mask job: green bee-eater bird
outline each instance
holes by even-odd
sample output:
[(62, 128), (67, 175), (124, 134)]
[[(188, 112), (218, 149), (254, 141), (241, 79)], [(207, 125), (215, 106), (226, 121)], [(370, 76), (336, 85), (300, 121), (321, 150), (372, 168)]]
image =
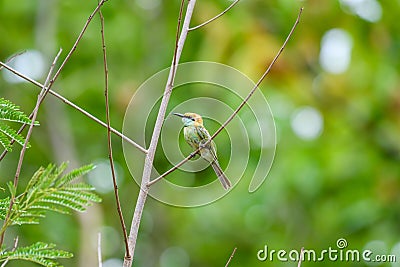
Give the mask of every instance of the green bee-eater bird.
[(187, 113), (183, 114), (177, 113), (172, 113), (175, 115), (181, 117), (184, 124), (184, 136), (185, 140), (192, 148), (196, 150), (200, 147), (200, 156), (204, 159), (210, 163), (214, 170), (224, 189), (227, 190), (232, 186), (229, 180), (225, 175), (218, 162), (215, 145), (213, 141), (204, 146), (204, 145), (211, 137), (208, 131), (203, 125), (203, 120), (201, 116), (195, 113)]

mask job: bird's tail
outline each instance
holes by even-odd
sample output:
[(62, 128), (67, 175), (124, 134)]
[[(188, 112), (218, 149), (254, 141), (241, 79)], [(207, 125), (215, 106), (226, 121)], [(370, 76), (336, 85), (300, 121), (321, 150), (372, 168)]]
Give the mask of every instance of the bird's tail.
[(216, 162), (216, 160), (212, 162), (211, 165), (213, 168), (216, 174), (224, 189), (227, 190), (231, 187), (231, 183), (227, 177), (225, 175), (223, 171), (219, 165), (217, 160)]

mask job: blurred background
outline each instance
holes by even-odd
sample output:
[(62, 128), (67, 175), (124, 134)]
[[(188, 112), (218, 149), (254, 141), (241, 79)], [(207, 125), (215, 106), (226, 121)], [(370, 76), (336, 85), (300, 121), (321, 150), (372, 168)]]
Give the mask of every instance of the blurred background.
[[(190, 33), (184, 47), (181, 62), (201, 60), (220, 62), (238, 69), (256, 82), (279, 49), (291, 28), (301, 6), (305, 8), (299, 26), (270, 74), (260, 88), (270, 105), (276, 123), (277, 145), (274, 163), (266, 180), (256, 192), (248, 193), (248, 175), (225, 197), (212, 204), (195, 208), (179, 208), (163, 204), (150, 198), (147, 202), (140, 230), (134, 265), (170, 267), (224, 266), (235, 246), (237, 250), (230, 266), (297, 266), (294, 261), (282, 262), (268, 259), (264, 262), (257, 260), (257, 252), (267, 246), (269, 250), (298, 250), (302, 247), (321, 251), (330, 247), (337, 250), (337, 240), (345, 237), (348, 249), (371, 249), (377, 253), (397, 255), (397, 263), (336, 262), (325, 259), (323, 266), (400, 266), (400, 77), (400, 44), (400, 1), (356, 0), (325, 1), (243, 0), (230, 11), (212, 24)], [(7, 245), (11, 246), (15, 235), (20, 236), (20, 245), (28, 245), (37, 241), (56, 243), (59, 248), (73, 252), (75, 257), (61, 262), (66, 266), (96, 266), (97, 232), (102, 232), (102, 248), (105, 267), (121, 266), (124, 250), (115, 206), (107, 155), (106, 130), (52, 96), (48, 96), (38, 115), (41, 126), (34, 129), (30, 148), (27, 153), (22, 170), (20, 186), (24, 186), (35, 170), (50, 163), (69, 161), (71, 168), (90, 163), (96, 164), (98, 168), (84, 179), (96, 187), (104, 202), (89, 208), (87, 213), (70, 216), (49, 213), (40, 225), (16, 227), (7, 232)], [(142, 82), (157, 72), (169, 66), (171, 62), (180, 1), (142, 0), (111, 0), (103, 7), (109, 67), (111, 120), (114, 128), (122, 129), (123, 118), (130, 99)], [(10, 64), (33, 79), (43, 82), (48, 68), (59, 48), (63, 48), (62, 59), (71, 48), (97, 1), (0, 0), (0, 59), (4, 62), (15, 53), (27, 51)], [(74, 54), (52, 89), (105, 121), (103, 69), (99, 18), (95, 17)], [(129, 228), (138, 192), (138, 187), (126, 166), (120, 138), (112, 137), (123, 211)], [(29, 114), (35, 105), (38, 89), (3, 70), (0, 74), (0, 97), (11, 100)], [(214, 16), (226, 8), (232, 1), (201, 0), (197, 2), (192, 21), (193, 26)], [(14, 177), (20, 147), (16, 147), (0, 163), (0, 180), (2, 186)], [(155, 166), (163, 170), (170, 167), (158, 150)], [(213, 180), (212, 172), (208, 169), (195, 176), (196, 182), (203, 177)], [(223, 133), (218, 141), (219, 148), (230, 140)], [(12, 262), (7, 266), (37, 266), (24, 262)], [(301, 266), (320, 266), (321, 262), (306, 262)]]

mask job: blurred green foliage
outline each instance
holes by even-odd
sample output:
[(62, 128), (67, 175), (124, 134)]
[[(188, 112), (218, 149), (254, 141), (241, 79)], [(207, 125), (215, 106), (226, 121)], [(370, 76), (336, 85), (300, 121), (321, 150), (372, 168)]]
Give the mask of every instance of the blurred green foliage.
[[(243, 1), (224, 16), (208, 26), (190, 33), (186, 42), (181, 61), (207, 60), (224, 63), (238, 69), (254, 80), (258, 79), (278, 50), (292, 26), (301, 5), (305, 7), (299, 27), (270, 74), (260, 87), (275, 116), (278, 140), (275, 161), (267, 180), (256, 193), (247, 193), (249, 174), (223, 199), (207, 206), (189, 209), (171, 207), (151, 199), (147, 201), (138, 241), (135, 266), (224, 266), (233, 248), (238, 247), (230, 266), (296, 266), (295, 262), (257, 261), (257, 252), (266, 245), (272, 249), (298, 250), (303, 247), (320, 251), (329, 247), (336, 248), (338, 238), (347, 238), (348, 248), (360, 250), (373, 239), (383, 241), (389, 253), (400, 240), (400, 81), (399, 77), (400, 25), (396, 19), (400, 11), (399, 1), (381, 1), (382, 16), (377, 22), (369, 22), (349, 12), (340, 1), (321, 2), (316, 0), (298, 1)], [(121, 129), (125, 110), (131, 97), (140, 84), (153, 74), (169, 66), (172, 59), (179, 1), (110, 0), (103, 7), (109, 67), (111, 122), (116, 129)], [(18, 51), (34, 49), (43, 52), (48, 66), (60, 46), (66, 55), (97, 2), (93, 1), (0, 0), (0, 58), (3, 62)], [(106, 130), (49, 95), (37, 116), (42, 125), (34, 129), (30, 147), (25, 159), (21, 179), (21, 187), (39, 166), (70, 160), (72, 167), (93, 162), (107, 162)], [(64, 262), (65, 266), (96, 266), (96, 233), (102, 231), (104, 259), (123, 258), (123, 245), (112, 191), (102, 192), (103, 203), (89, 209), (89, 214), (79, 214), (74, 219), (50, 213), (40, 226), (22, 227), (22, 231), (7, 233), (7, 244), (11, 247), (13, 236), (18, 235), (22, 246), (39, 241), (58, 244), (60, 249), (74, 252), (75, 258)], [(105, 121), (103, 68), (99, 21), (96, 17), (54, 86), (55, 90), (101, 119)], [(352, 39), (351, 60), (344, 73), (334, 74), (324, 71), (319, 62), (321, 40), (326, 32), (337, 27), (347, 32)], [(126, 222), (129, 228), (138, 189), (126, 166), (120, 140), (113, 136), (115, 161), (120, 165), (120, 194)], [(323, 128), (320, 135), (310, 140), (301, 139), (293, 130), (291, 123), (296, 109), (310, 105), (323, 117)], [(33, 109), (39, 89), (28, 83), (9, 84), (1, 75), (0, 82), (0, 96), (18, 104), (26, 114)], [(204, 0), (198, 1), (191, 25), (196, 25), (219, 13), (232, 2)], [(19, 154), (17, 146), (0, 163), (0, 180), (2, 185), (13, 178)], [(325, 260), (323, 266), (366, 266), (362, 263), (333, 262)], [(157, 154), (157, 168), (166, 169), (171, 165)], [(88, 181), (111, 179), (106, 172)], [(224, 137), (217, 141), (219, 149), (228, 138)], [(305, 262), (302, 266), (319, 266), (320, 263)]]

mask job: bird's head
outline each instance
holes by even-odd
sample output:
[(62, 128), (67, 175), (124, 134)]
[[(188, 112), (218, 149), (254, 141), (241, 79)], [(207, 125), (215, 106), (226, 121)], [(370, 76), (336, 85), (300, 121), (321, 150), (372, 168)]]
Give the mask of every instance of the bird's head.
[(182, 122), (183, 122), (185, 126), (202, 126), (203, 124), (203, 120), (201, 116), (195, 113), (187, 113), (183, 114), (177, 113), (173, 113), (173, 114), (182, 118)]

